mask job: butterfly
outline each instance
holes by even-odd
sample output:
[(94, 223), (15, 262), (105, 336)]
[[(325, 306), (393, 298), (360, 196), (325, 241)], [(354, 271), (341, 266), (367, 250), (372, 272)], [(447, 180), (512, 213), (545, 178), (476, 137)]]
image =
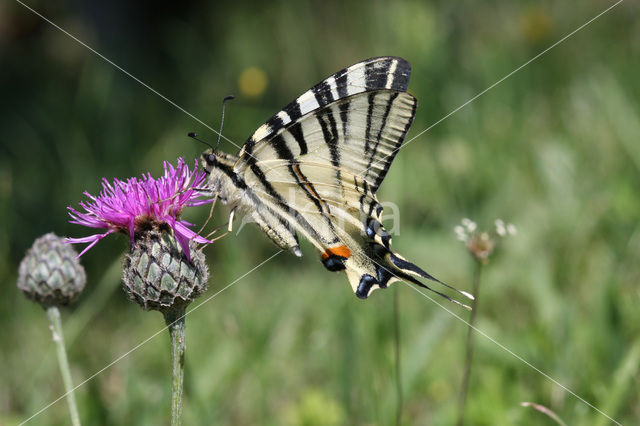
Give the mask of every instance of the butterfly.
[(417, 104), (416, 98), (406, 92), (410, 74), (410, 64), (400, 57), (378, 57), (362, 61), (341, 70), (311, 88), (266, 121), (243, 145), (237, 157), (211, 148), (202, 154), (202, 166), (208, 174), (208, 189), (231, 208), (229, 230), (236, 213), (244, 216), (244, 221), (255, 222), (276, 245), (301, 257), (298, 234), (308, 239), (319, 252), (322, 263), (330, 271), (344, 271), (356, 296), (365, 299), (376, 288), (385, 288), (393, 282), (403, 280), (435, 292), (454, 302), (461, 304), (418, 280), (423, 278), (442, 284), (470, 298), (469, 294), (455, 289), (441, 282), (391, 249), (392, 238), (382, 224), (383, 207), (375, 196), (413, 121)]

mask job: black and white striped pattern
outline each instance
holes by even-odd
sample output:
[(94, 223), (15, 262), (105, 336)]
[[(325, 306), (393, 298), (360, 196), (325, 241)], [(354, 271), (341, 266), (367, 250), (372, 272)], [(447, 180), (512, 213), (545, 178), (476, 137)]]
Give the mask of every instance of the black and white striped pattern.
[[(285, 106), (281, 111), (274, 115), (255, 131), (248, 141), (254, 143), (266, 138), (307, 114), (311, 113), (337, 100), (360, 93), (369, 91), (388, 90), (403, 92), (407, 90), (410, 73), (410, 65), (406, 60), (396, 57), (378, 57), (363, 61), (341, 70), (316, 85)], [(245, 151), (241, 150), (239, 156), (243, 155)]]
[(356, 296), (366, 298), (374, 288), (385, 288), (389, 283), (402, 279), (426, 287), (411, 275), (436, 280), (421, 269), (391, 251), (391, 238), (382, 225), (382, 208), (375, 195), (408, 131), (416, 111), (416, 99), (406, 92), (410, 71), (407, 61), (394, 57), (381, 57), (363, 61), (337, 72), (301, 95), (268, 120), (246, 141), (237, 157), (209, 150), (203, 154), (204, 167), (210, 174), (210, 187), (221, 199), (258, 226), (279, 246), (300, 255), (297, 232), (307, 238), (320, 252), (324, 266), (331, 271), (345, 270)]

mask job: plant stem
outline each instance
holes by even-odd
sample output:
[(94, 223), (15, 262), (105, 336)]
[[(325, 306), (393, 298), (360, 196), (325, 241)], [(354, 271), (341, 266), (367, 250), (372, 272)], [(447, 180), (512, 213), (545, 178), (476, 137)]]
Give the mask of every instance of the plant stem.
[(52, 332), (52, 338), (57, 347), (57, 355), (64, 386), (72, 424), (74, 426), (80, 426), (80, 422), (74, 392), (71, 375), (66, 352), (60, 316), (60, 312), (57, 306), (51, 306), (46, 309), (46, 313), (50, 323), (50, 328)]
[(393, 317), (394, 317), (394, 332), (395, 366), (396, 384), (397, 392), (397, 404), (396, 425), (401, 426), (403, 403), (403, 398), (401, 376), (400, 346), (400, 337), (399, 314), (399, 288), (395, 287), (394, 292)]
[(178, 426), (181, 424), (182, 404), (184, 369), (184, 361), (186, 345), (185, 338), (185, 308), (178, 308), (164, 313), (165, 321), (169, 330), (171, 339), (172, 357), (172, 399), (171, 422), (171, 426)]
[(472, 308), (470, 316), (466, 347), (466, 352), (465, 367), (459, 402), (459, 408), (457, 426), (463, 426), (464, 422), (464, 415), (469, 383), (474, 344), (473, 335), (478, 308), (480, 279), (483, 265), (480, 261), (477, 261), (473, 279), (473, 291), (474, 299), (472, 302)]

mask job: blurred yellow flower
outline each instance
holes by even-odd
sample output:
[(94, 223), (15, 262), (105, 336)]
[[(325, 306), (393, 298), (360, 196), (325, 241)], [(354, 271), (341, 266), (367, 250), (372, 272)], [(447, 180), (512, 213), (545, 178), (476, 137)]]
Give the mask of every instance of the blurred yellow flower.
[(266, 88), (268, 83), (266, 73), (261, 69), (257, 67), (248, 67), (241, 72), (238, 79), (238, 86), (241, 93), (246, 96), (252, 97), (256, 97), (262, 94)]
[(552, 18), (546, 10), (542, 8), (530, 8), (521, 16), (521, 31), (525, 40), (531, 44), (535, 44), (542, 41), (546, 40), (549, 36), (552, 30), (553, 25)]

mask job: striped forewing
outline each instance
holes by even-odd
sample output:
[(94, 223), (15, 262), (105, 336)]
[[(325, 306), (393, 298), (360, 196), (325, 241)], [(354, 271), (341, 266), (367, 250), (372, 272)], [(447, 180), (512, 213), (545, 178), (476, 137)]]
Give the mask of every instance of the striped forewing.
[(415, 111), (415, 98), (405, 92), (385, 91), (364, 92), (338, 100), (306, 116), (255, 145), (237, 164), (236, 170), (246, 183), (279, 217), (278, 223), (282, 217), (320, 249), (336, 243), (341, 238), (335, 228), (336, 224), (352, 233), (362, 233), (365, 216), (371, 214), (370, 205), (377, 204), (374, 195), (410, 125)]
[(396, 57), (378, 57), (363, 61), (341, 70), (324, 80), (305, 92), (274, 115), (255, 131), (239, 154), (240, 158), (245, 152), (245, 147), (265, 139), (306, 115), (314, 112), (338, 100), (360, 93), (369, 91), (388, 90), (403, 92), (407, 90), (410, 73), (410, 65), (406, 60)]

